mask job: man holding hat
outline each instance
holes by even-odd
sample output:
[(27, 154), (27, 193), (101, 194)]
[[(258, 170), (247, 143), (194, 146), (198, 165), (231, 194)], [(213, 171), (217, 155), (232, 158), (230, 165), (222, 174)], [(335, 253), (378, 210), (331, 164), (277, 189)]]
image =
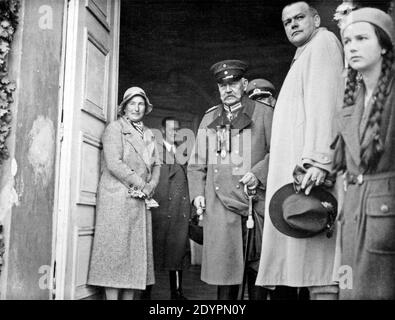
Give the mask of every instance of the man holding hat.
[(265, 79), (255, 79), (251, 81), (248, 84), (246, 91), (248, 96), (252, 99), (260, 102), (273, 108), (274, 108), (276, 101), (275, 95), (276, 93), (274, 85), (272, 83)]
[(265, 217), (265, 224), (263, 236), (261, 258), (256, 285), (269, 286), (309, 287), (311, 299), (336, 298), (337, 290), (332, 279), (335, 251), (335, 235), (329, 238), (323, 233), (302, 239), (279, 232), (269, 214), (269, 204), (276, 192), (284, 186), (294, 181), (293, 173), (297, 165), (305, 171), (301, 184), (302, 192), (309, 196), (312, 188), (323, 184), (330, 169), (333, 155), (329, 147), (335, 135), (332, 128), (334, 115), (342, 103), (344, 80), (342, 76), (343, 67), (342, 46), (334, 34), (325, 28), (320, 27), (320, 17), (317, 11), (305, 2), (296, 2), (284, 7), (282, 14), (282, 22), (288, 39), (297, 49), (291, 66), (278, 97), (273, 120), (272, 151), (270, 156)]
[[(198, 210), (205, 209), (202, 219), (204, 232), (201, 279), (206, 283), (218, 286), (218, 299), (237, 300), (245, 269), (244, 261), (248, 259), (252, 277), (256, 274), (259, 260), (260, 248), (245, 259), (246, 222), (249, 211), (249, 199), (246, 194), (255, 191), (257, 195), (254, 210), (263, 216), (264, 201), (273, 108), (250, 99), (245, 93), (248, 82), (244, 77), (247, 67), (245, 62), (238, 60), (226, 60), (214, 64), (211, 69), (217, 82), (221, 103), (207, 110), (201, 122), (198, 134), (188, 167), (188, 180), (191, 200)], [(265, 289), (255, 287), (253, 282), (249, 289), (250, 299), (266, 299)], [(259, 219), (256, 217), (255, 226)]]

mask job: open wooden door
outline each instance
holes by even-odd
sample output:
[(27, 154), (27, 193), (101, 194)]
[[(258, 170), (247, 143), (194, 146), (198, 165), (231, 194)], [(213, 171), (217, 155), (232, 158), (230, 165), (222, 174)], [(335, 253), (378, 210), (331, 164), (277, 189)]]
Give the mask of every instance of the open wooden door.
[(100, 171), (101, 137), (106, 124), (116, 117), (118, 70), (118, 61), (120, 6), (120, 0), (68, 0), (67, 29), (64, 68), (63, 114), (61, 128), (63, 135), (61, 139), (57, 197), (55, 250), (54, 259), (55, 276), (54, 291), (56, 299), (83, 299), (91, 297), (98, 293), (97, 289), (87, 286), (87, 278), (92, 242), (94, 234), (96, 194)]

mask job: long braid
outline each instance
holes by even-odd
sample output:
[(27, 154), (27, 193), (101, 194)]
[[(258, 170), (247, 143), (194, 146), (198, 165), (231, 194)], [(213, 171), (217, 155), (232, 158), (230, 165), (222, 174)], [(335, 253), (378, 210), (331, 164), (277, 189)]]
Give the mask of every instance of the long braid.
[(349, 107), (355, 103), (355, 96), (358, 85), (358, 83), (357, 76), (358, 72), (350, 67), (348, 69), (347, 79), (344, 97), (344, 101), (343, 108)]
[[(345, 147), (345, 143), (341, 134), (339, 133), (334, 141), (331, 145), (331, 149), (334, 149), (333, 166), (333, 171), (338, 172), (345, 171), (346, 169)], [(346, 108), (355, 104), (355, 97), (358, 86), (358, 82), (357, 77), (358, 72), (350, 67), (348, 69), (346, 85), (343, 103), (343, 108)]]
[(390, 48), (383, 57), (381, 74), (374, 94), (373, 95), (373, 104), (366, 129), (363, 136), (361, 148), (361, 166), (364, 172), (371, 172), (375, 170), (377, 166), (381, 156), (384, 151), (384, 138), (380, 134), (383, 111), (388, 94), (388, 86), (391, 80), (392, 67), (394, 59), (394, 55), (393, 48)]

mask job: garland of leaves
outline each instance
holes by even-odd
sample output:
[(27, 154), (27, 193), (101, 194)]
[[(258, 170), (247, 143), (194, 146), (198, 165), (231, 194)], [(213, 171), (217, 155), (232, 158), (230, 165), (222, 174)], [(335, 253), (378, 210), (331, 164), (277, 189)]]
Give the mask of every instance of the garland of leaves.
[(6, 144), (6, 139), (10, 133), (12, 116), (10, 106), (13, 102), (13, 93), (16, 87), (14, 82), (9, 80), (7, 67), (8, 61), (7, 57), (10, 50), (12, 41), (18, 24), (18, 14), (20, 6), (19, 0), (0, 0), (0, 164), (10, 156)]
[[(18, 14), (20, 6), (19, 0), (0, 0), (0, 165), (10, 156), (6, 145), (6, 141), (11, 129), (11, 119), (12, 119), (10, 106), (13, 102), (13, 93), (15, 90), (15, 83), (9, 80), (7, 66), (8, 61), (7, 57), (10, 50), (11, 45), (18, 23)], [(0, 223), (0, 268), (3, 264), (3, 257), (5, 249), (3, 238), (3, 227)]]

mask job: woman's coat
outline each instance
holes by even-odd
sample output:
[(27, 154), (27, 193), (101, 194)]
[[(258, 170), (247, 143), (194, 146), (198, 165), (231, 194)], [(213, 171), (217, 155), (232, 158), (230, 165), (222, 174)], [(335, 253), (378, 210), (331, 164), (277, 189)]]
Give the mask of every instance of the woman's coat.
[[(381, 126), (381, 134), (384, 144), (384, 151), (373, 174), (363, 176), (362, 183), (348, 184), (345, 196), (344, 208), (339, 217), (340, 249), (338, 253), (341, 257), (340, 262), (335, 267), (334, 273), (335, 279), (340, 280), (340, 299), (395, 299), (395, 163), (394, 159), (395, 151), (395, 81), (393, 72), (389, 93), (383, 110)], [(363, 90), (359, 90), (355, 104), (342, 109), (337, 118), (337, 126), (345, 144), (345, 156), (348, 176), (356, 177), (362, 173), (360, 154), (361, 148), (360, 127), (367, 123), (363, 116), (364, 103), (363, 98), (364, 94)]]
[(145, 128), (144, 140), (129, 122), (123, 118), (109, 124), (105, 131), (102, 139), (103, 143), (103, 150), (102, 173), (98, 188), (96, 215), (96, 223), (92, 254), (89, 273), (88, 284), (92, 285), (117, 288), (142, 289), (154, 283), (152, 240), (151, 212), (146, 209), (144, 200), (132, 198), (128, 192), (128, 185), (142, 188), (145, 182), (150, 182), (156, 186), (159, 179), (160, 166), (155, 145), (154, 136), (151, 131)]

